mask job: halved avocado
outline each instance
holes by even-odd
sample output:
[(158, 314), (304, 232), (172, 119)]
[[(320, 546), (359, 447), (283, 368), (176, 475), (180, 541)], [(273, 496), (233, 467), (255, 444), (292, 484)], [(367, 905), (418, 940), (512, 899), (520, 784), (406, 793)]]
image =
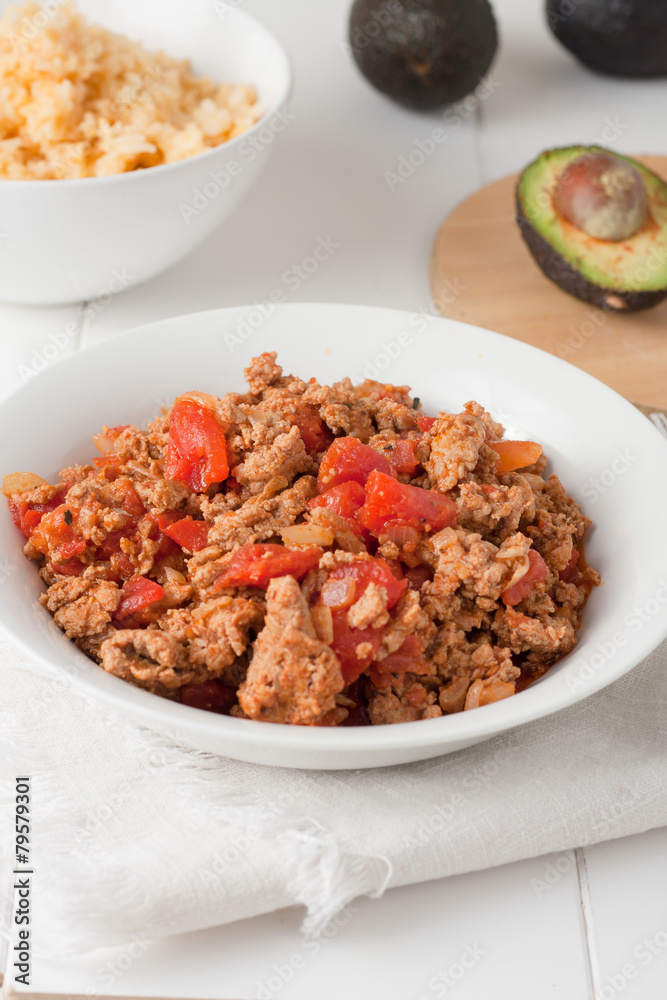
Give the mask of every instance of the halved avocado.
[(573, 146), (546, 151), (520, 174), (516, 192), (517, 221), (523, 237), (532, 255), (546, 276), (567, 293), (609, 311), (628, 312), (650, 308), (667, 297), (667, 183), (636, 160), (613, 153), (615, 157), (630, 164), (640, 173), (645, 185), (648, 203), (647, 220), (634, 235), (620, 241), (596, 239), (562, 218), (555, 210), (552, 196), (561, 172), (575, 159), (585, 154), (610, 152), (599, 147)]

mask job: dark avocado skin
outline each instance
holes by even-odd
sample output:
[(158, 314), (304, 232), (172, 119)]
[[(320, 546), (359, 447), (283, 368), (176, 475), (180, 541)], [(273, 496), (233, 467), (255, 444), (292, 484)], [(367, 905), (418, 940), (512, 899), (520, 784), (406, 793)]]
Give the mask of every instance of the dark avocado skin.
[(555, 36), (574, 56), (591, 69), (604, 74), (627, 77), (646, 77), (667, 75), (667, 0), (547, 0), (547, 20)]
[[(667, 289), (647, 291), (619, 291), (609, 288), (604, 288), (591, 282), (572, 266), (542, 237), (523, 211), (517, 187), (516, 202), (517, 221), (523, 238), (531, 254), (544, 274), (562, 290), (577, 298), (609, 312), (635, 312), (650, 308), (667, 298)], [(610, 294), (614, 298), (609, 301)]]
[(416, 111), (431, 111), (456, 102), (474, 90), (491, 65), (498, 43), (496, 23), (488, 0), (355, 0), (350, 13), (349, 39), (354, 59), (362, 73), (375, 88), (402, 105)]

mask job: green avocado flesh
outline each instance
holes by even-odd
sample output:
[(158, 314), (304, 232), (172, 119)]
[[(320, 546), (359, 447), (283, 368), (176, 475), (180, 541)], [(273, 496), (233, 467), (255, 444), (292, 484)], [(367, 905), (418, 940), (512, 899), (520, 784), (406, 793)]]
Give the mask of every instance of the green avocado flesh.
[(586, 153), (610, 151), (596, 147), (576, 146), (552, 150), (544, 153), (521, 173), (517, 187), (517, 218), (525, 241), (542, 270), (565, 291), (604, 308), (634, 310), (654, 305), (667, 295), (667, 183), (634, 159), (613, 154), (637, 168), (645, 184), (649, 208), (648, 219), (642, 228), (631, 237), (617, 242), (593, 238), (556, 214), (551, 198), (559, 176), (569, 162)]

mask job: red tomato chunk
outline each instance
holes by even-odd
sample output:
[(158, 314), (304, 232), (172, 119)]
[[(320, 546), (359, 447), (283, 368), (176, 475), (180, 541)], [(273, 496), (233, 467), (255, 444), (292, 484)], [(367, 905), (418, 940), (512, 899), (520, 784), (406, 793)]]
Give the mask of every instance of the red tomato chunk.
[(420, 463), (417, 457), (418, 440), (414, 439), (405, 439), (401, 438), (391, 442), (392, 448), (383, 450), (382, 454), (386, 457), (390, 465), (392, 473), (397, 476), (404, 475), (413, 478), (420, 467)]
[(154, 581), (142, 576), (134, 576), (125, 582), (122, 588), (120, 601), (113, 615), (113, 619), (118, 622), (124, 621), (137, 613), (146, 609), (151, 605), (163, 598), (163, 588)]
[(379, 688), (386, 687), (393, 683), (402, 683), (406, 673), (410, 672), (418, 675), (429, 673), (429, 667), (424, 658), (422, 644), (419, 638), (414, 635), (408, 635), (400, 648), (383, 659), (373, 664), (370, 675), (373, 682)]
[(188, 398), (179, 398), (171, 409), (167, 458), (165, 466), (165, 478), (182, 483), (194, 492), (203, 492), (211, 484), (224, 481), (229, 473), (225, 436), (212, 410), (199, 402)]
[(355, 629), (350, 627), (347, 622), (347, 610), (333, 610), (332, 615), (334, 637), (331, 646), (340, 662), (343, 677), (346, 684), (350, 684), (357, 680), (368, 668), (377, 654), (379, 649), (384, 629), (380, 628)]
[(333, 434), (319, 416), (315, 407), (305, 407), (297, 413), (285, 415), (289, 422), (298, 427), (307, 454), (320, 453), (326, 450), (333, 441)]
[(337, 566), (328, 576), (318, 598), (318, 602), (334, 609), (348, 608), (360, 598), (371, 581), (387, 591), (387, 605), (390, 610), (398, 601), (407, 588), (407, 580), (397, 579), (387, 562), (379, 557)]
[(66, 483), (61, 486), (50, 500), (42, 504), (38, 503), (28, 503), (27, 501), (10, 499), (9, 504), (10, 513), (15, 525), (22, 531), (26, 538), (30, 538), (44, 515), (51, 512), (61, 505), (65, 496), (72, 484)]
[(559, 577), (561, 581), (568, 583), (578, 580), (579, 572), (578, 564), (580, 552), (575, 548), (573, 548), (571, 556), (567, 566), (563, 570), (559, 571)]
[(186, 684), (180, 690), (182, 703), (192, 707), (220, 714), (228, 715), (232, 706), (237, 702), (236, 692), (235, 688), (224, 684), (215, 678), (199, 684)]
[(545, 580), (548, 572), (546, 563), (540, 554), (531, 548), (528, 553), (529, 565), (528, 571), (518, 582), (501, 593), (500, 598), (506, 606), (514, 606), (531, 593), (535, 585)]
[(376, 470), (391, 475), (391, 467), (386, 457), (367, 445), (363, 444), (355, 438), (347, 437), (335, 439), (324, 456), (320, 465), (317, 482), (319, 494), (324, 492), (339, 484), (347, 482), (356, 482), (364, 486), (372, 472)]
[(495, 451), (498, 456), (496, 471), (499, 476), (534, 464), (541, 457), (543, 449), (539, 444), (529, 441), (509, 440), (489, 441), (489, 446)]
[(349, 481), (337, 485), (310, 500), (308, 504), (309, 511), (319, 507), (325, 507), (343, 518), (357, 535), (361, 535), (363, 530), (357, 519), (356, 515), (365, 502), (365, 491), (359, 483), (353, 481)]
[(426, 432), (431, 430), (435, 422), (436, 418), (432, 417), (422, 414), (420, 414), (417, 418), (418, 427), (422, 433), (426, 433)]
[(289, 575), (301, 580), (311, 569), (316, 568), (323, 553), (321, 548), (314, 546), (297, 550), (289, 549), (282, 545), (266, 543), (267, 544), (249, 544), (241, 547), (235, 551), (227, 568), (216, 582), (213, 589), (217, 591), (225, 587), (248, 586), (265, 589), (272, 578)]
[(360, 523), (377, 536), (389, 522), (398, 522), (403, 526), (411, 526), (421, 531), (437, 531), (445, 527), (453, 526), (456, 522), (457, 510), (456, 504), (449, 498), (433, 491), (401, 483), (379, 471), (373, 471), (369, 477), (366, 489), (366, 500), (358, 515)]
[(32, 536), (33, 545), (48, 558), (57, 571), (59, 564), (64, 563), (82, 554), (86, 548), (86, 541), (77, 534), (75, 521), (72, 512), (66, 504), (62, 504), (54, 510), (42, 516), (40, 523), (35, 529)]
[(180, 518), (172, 522), (159, 515), (158, 525), (162, 533), (190, 552), (196, 552), (208, 546), (208, 539), (209, 525), (203, 521), (196, 521), (190, 516)]

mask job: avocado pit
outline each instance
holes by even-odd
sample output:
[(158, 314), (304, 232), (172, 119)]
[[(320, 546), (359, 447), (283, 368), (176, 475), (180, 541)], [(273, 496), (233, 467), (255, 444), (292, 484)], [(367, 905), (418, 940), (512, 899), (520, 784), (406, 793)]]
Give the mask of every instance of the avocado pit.
[(645, 225), (648, 215), (648, 203), (644, 183), (638, 171), (629, 163), (606, 153), (585, 153), (568, 164), (559, 176), (553, 194), (553, 206), (558, 215), (590, 236), (601, 240), (622, 241), (635, 235)]

